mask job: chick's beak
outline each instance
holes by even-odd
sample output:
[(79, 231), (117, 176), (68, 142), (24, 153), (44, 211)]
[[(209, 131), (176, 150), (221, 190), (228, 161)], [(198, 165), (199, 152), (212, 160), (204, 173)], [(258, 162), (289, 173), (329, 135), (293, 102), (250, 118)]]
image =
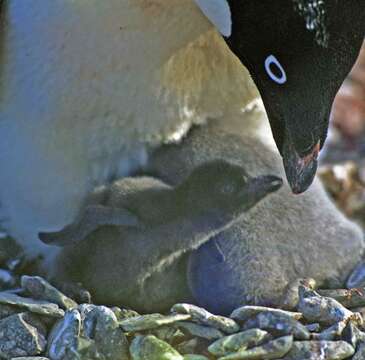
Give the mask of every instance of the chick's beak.
[(244, 198), (245, 203), (248, 208), (253, 206), (269, 194), (274, 192), (280, 189), (283, 183), (282, 179), (276, 176), (272, 175), (262, 175), (264, 176), (259, 176), (251, 178), (248, 182), (244, 190), (241, 194), (241, 197)]
[(287, 178), (290, 186), (294, 194), (299, 194), (307, 190), (313, 181), (314, 177), (316, 173), (318, 162), (318, 157), (320, 149), (320, 142), (319, 140), (310, 152), (310, 153), (304, 156), (299, 156), (293, 145), (286, 143), (284, 144), (283, 155), (284, 166)]

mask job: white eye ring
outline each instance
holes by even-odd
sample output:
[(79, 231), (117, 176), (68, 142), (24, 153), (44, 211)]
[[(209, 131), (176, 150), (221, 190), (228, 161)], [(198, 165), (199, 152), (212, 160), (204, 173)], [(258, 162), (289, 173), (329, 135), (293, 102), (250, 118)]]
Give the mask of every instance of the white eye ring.
[[(270, 55), (266, 58), (265, 63), (265, 69), (270, 78), (275, 82), (279, 84), (283, 84), (287, 82), (287, 77), (284, 69), (280, 63), (274, 55)], [(279, 77), (272, 72), (270, 67), (271, 65), (275, 65), (280, 71), (281, 72), (281, 76)]]

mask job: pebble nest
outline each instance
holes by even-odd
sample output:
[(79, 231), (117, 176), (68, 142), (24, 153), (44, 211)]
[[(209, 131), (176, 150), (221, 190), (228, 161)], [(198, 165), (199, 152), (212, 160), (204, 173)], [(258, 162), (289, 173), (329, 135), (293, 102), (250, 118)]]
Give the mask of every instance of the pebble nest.
[(60, 291), (40, 276), (16, 275), (24, 272), (24, 265), (19, 257), (7, 258), (0, 250), (0, 256), (3, 266), (0, 272), (0, 359), (37, 360), (95, 360), (193, 360), (216, 359), (222, 360), (247, 359), (365, 359), (365, 262), (358, 265), (348, 279), (344, 289), (317, 289), (314, 279), (299, 279), (288, 286), (280, 309), (260, 306), (243, 306), (235, 310), (227, 317), (212, 314), (204, 309), (191, 304), (175, 304), (167, 314), (139, 314), (131, 309), (120, 307), (110, 307), (92, 304), (90, 293), (77, 284), (65, 284)]

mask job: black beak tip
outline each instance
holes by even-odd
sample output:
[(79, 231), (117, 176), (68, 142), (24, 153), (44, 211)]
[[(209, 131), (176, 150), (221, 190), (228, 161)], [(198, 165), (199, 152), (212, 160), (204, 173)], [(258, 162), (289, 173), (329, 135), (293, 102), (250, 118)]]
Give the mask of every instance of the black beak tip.
[(288, 181), (293, 193), (298, 195), (304, 192), (309, 188), (313, 181), (316, 173), (317, 167), (317, 160), (313, 160), (312, 162), (305, 167), (299, 170), (295, 166), (293, 167), (285, 168), (286, 172)]
[(319, 140), (312, 149), (310, 153), (304, 156), (299, 156), (292, 145), (287, 146), (284, 151), (283, 158), (284, 166), (288, 182), (294, 194), (301, 194), (309, 188), (313, 181), (317, 170), (318, 162), (318, 156), (320, 148), (320, 144)]

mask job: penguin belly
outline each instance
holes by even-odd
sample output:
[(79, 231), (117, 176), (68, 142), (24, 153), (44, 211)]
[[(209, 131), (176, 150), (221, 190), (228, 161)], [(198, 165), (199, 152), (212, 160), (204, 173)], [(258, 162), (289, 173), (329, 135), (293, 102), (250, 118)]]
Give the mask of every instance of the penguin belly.
[(37, 2), (15, 1), (5, 2), (2, 12), (0, 75), (1, 100), (0, 107), (0, 169), (1, 227), (27, 247), (27, 251), (36, 253), (42, 245), (37, 238), (38, 232), (56, 231), (71, 223), (80, 207), (86, 194), (94, 187), (114, 178), (127, 175), (146, 164), (148, 150), (166, 142), (179, 141), (194, 123), (204, 123), (207, 119), (220, 117), (226, 112), (239, 112), (244, 105), (259, 95), (247, 72), (236, 57), (232, 54), (220, 36), (192, 0), (151, 1), (117, 0), (104, 1), (38, 0)]

